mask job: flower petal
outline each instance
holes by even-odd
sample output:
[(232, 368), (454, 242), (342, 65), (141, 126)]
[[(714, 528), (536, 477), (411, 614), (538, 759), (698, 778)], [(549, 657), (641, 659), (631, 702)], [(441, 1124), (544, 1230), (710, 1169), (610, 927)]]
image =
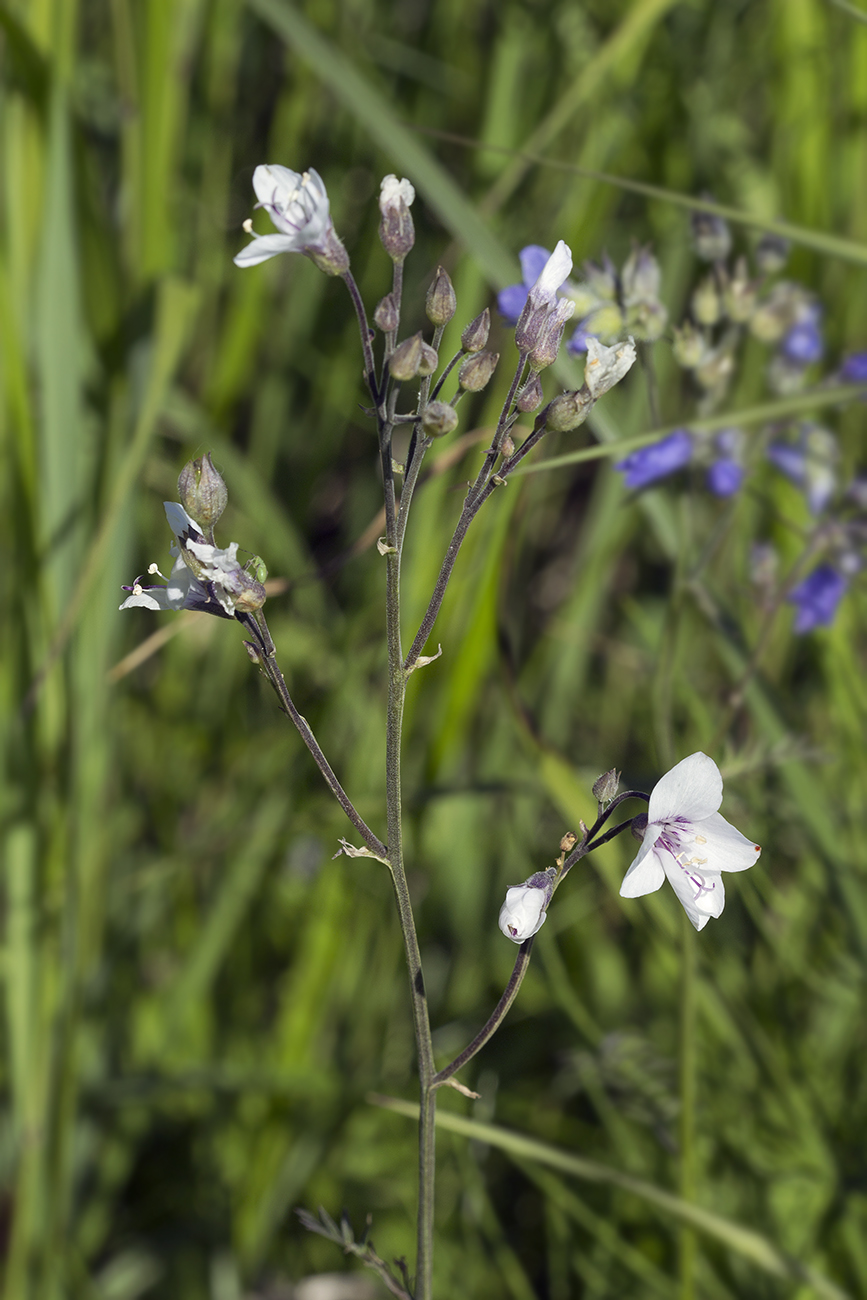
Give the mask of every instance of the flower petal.
[(250, 266), (258, 264), (280, 253), (300, 251), (300, 246), (296, 237), (285, 234), (270, 234), (262, 236), (254, 236), (253, 242), (240, 251), (233, 259), (236, 266)]
[(732, 872), (746, 870), (755, 864), (761, 852), (761, 848), (730, 824), (720, 813), (716, 812), (705, 819), (696, 828), (697, 835), (707, 840), (702, 854), (708, 858), (708, 867), (701, 870), (724, 871)]
[(685, 866), (670, 854), (664, 853), (663, 860), (666, 875), (694, 927), (700, 931), (711, 917), (717, 917), (723, 912), (725, 901), (725, 891), (722, 876), (715, 872), (707, 872), (691, 866)]
[(651, 793), (648, 811), (648, 820), (651, 825), (681, 818), (693, 822), (702, 821), (718, 810), (722, 800), (722, 777), (715, 762), (702, 752), (696, 752), (681, 761), (660, 779)]
[(622, 897), (633, 898), (643, 896), (659, 889), (666, 877), (659, 857), (654, 851), (656, 838), (659, 834), (659, 827), (649, 827), (639, 852), (625, 875), (619, 891)]

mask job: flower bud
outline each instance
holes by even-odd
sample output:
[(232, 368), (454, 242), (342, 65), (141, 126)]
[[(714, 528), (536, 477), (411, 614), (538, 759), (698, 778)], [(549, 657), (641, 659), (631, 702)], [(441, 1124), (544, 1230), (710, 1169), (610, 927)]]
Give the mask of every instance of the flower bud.
[(445, 270), (440, 266), (427, 292), (426, 299), (426, 313), (429, 320), (436, 326), (443, 326), (449, 323), (455, 314), (457, 304), (456, 295), (450, 278)]
[(631, 826), (631, 834), (639, 843), (643, 843), (644, 837), (648, 824), (648, 817), (647, 813), (641, 813), (632, 819)]
[(211, 531), (226, 507), (228, 496), (226, 484), (214, 467), (210, 453), (190, 461), (183, 468), (178, 480), (178, 489), (181, 502), (188, 515), (199, 524), (205, 533)]
[(616, 796), (620, 782), (620, 775), (615, 769), (611, 769), (597, 779), (592, 788), (592, 792), (598, 803), (607, 804)]
[(506, 936), (514, 942), (520, 944), (537, 933), (546, 919), (548, 905), (553, 893), (553, 871), (535, 873), (522, 885), (509, 888), (499, 914), (499, 927)]
[(801, 286), (789, 281), (781, 281), (774, 285), (770, 292), (758, 302), (750, 320), (750, 332), (762, 342), (776, 342), (783, 337), (810, 304), (809, 296)]
[(623, 378), (633, 364), (636, 358), (635, 347), (632, 339), (609, 348), (604, 346), (592, 337), (587, 339), (587, 360), (585, 364), (584, 386), (595, 401)]
[(429, 437), (436, 438), (444, 436), (452, 432), (458, 424), (458, 414), (450, 404), (440, 401), (434, 401), (427, 404), (421, 413), (421, 422), (424, 433)]
[(469, 356), (461, 365), (458, 378), (460, 387), (467, 391), (480, 391), (487, 385), (493, 375), (499, 359), (499, 354), (492, 353), (485, 351), (480, 351)]
[(399, 324), (399, 315), (396, 302), (393, 294), (389, 293), (382, 298), (375, 311), (373, 317), (374, 322), (382, 333), (390, 333), (396, 330)]
[(719, 321), (721, 314), (721, 303), (716, 284), (712, 276), (708, 276), (700, 281), (693, 293), (691, 301), (691, 306), (693, 317), (698, 324), (708, 327), (715, 325)]
[(698, 257), (704, 261), (715, 262), (726, 260), (731, 249), (731, 234), (727, 223), (720, 217), (709, 212), (696, 211), (691, 214), (690, 222), (693, 246)]
[(533, 372), (529, 377), (517, 395), (516, 404), (518, 410), (525, 414), (530, 413), (538, 409), (541, 405), (544, 397), (542, 385), (537, 373)]
[(501, 441), (499, 449), (502, 461), (509, 460), (514, 453), (515, 449), (514, 441), (509, 433), (506, 433)]
[(436, 371), (438, 364), (438, 353), (432, 346), (423, 341), (421, 345), (421, 355), (417, 373), (421, 376), (426, 376), (431, 375)]
[(577, 837), (573, 832), (569, 831), (562, 836), (559, 846), (562, 853), (567, 854), (573, 849), (577, 842)]
[(708, 352), (694, 371), (697, 382), (709, 393), (721, 394), (725, 390), (734, 371), (734, 358), (729, 346), (725, 343), (719, 347)]
[(470, 353), (476, 353), (485, 348), (490, 330), (490, 310), (486, 307), (464, 330), (461, 337), (463, 350)]
[(759, 241), (755, 253), (756, 265), (761, 273), (767, 275), (775, 274), (783, 269), (788, 259), (790, 244), (788, 240), (783, 237), (772, 232), (766, 232)]
[(681, 366), (688, 369), (693, 369), (701, 363), (708, 349), (702, 332), (694, 326), (692, 322), (686, 321), (682, 326), (673, 328), (673, 341), (672, 350), (675, 361)]
[(541, 326), (536, 343), (527, 356), (533, 372), (537, 372), (551, 365), (556, 359), (566, 322), (574, 314), (574, 303), (569, 299), (561, 298)]
[(545, 425), (552, 432), (568, 431), (577, 427), (585, 421), (593, 404), (593, 400), (587, 391), (583, 390), (563, 393), (552, 401), (545, 412)]
[(419, 332), (399, 345), (389, 360), (389, 371), (393, 378), (402, 382), (412, 380), (418, 373), (421, 361), (423, 341), (421, 333)]
[(399, 181), (392, 173), (382, 180), (379, 204), (381, 213), (379, 232), (380, 239), (387, 253), (395, 263), (401, 263), (414, 244), (415, 238), (413, 222), (409, 209), (415, 197), (415, 192), (411, 183), (404, 179)]
[(724, 285), (723, 294), (723, 305), (728, 318), (735, 323), (744, 323), (750, 319), (755, 306), (757, 291), (756, 286), (749, 278), (746, 258), (740, 257), (736, 264), (734, 274)]

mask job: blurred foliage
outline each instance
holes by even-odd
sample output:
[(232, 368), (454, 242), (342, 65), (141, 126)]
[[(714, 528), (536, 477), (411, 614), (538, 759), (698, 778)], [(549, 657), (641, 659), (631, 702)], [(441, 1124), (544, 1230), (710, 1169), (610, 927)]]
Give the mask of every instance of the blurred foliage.
[[(728, 202), (747, 211), (867, 240), (867, 28), (824, 0), (456, 0), (289, 4), (286, 0), (9, 0), (0, 6), (0, 409), (2, 566), (3, 1120), (0, 1164), (6, 1300), (231, 1300), (343, 1265), (335, 1247), (296, 1224), (293, 1205), (372, 1216), (380, 1255), (412, 1254), (416, 1136), (410, 1121), (368, 1103), (369, 1091), (414, 1096), (412, 1031), (400, 935), (384, 869), (332, 855), (347, 825), (229, 626), (200, 616), (116, 615), (120, 584), (168, 555), (162, 509), (184, 460), (211, 448), (231, 491), (222, 529), (285, 581), (268, 610), (291, 690), (364, 816), (382, 832), (383, 568), (363, 536), (379, 510), (376, 453), (363, 413), (357, 336), (344, 288), (298, 257), (243, 272), (233, 267), (259, 161), (318, 168), (369, 305), (390, 287), (374, 201), (383, 173), (407, 173), (419, 188), (404, 329), (420, 328), (423, 293), (438, 261), (455, 275), (461, 329), (516, 272), (520, 246), (566, 238), (579, 260), (654, 240), (671, 318), (679, 320), (694, 273), (683, 211), (569, 174), (435, 137), (445, 131)], [(552, 861), (562, 832), (591, 811), (591, 781), (613, 763), (646, 789), (676, 757), (707, 748), (725, 770), (727, 815), (766, 846), (758, 868), (733, 882), (725, 915), (688, 946), (670, 890), (635, 903), (616, 895), (631, 845), (615, 840), (558, 897), (507, 1025), (463, 1074), (480, 1102), (447, 1095), (442, 1107), (508, 1126), (671, 1190), (757, 1230), (855, 1295), (867, 1295), (864, 978), (867, 925), (865, 598), (853, 592), (830, 631), (795, 641), (786, 609), (774, 619), (759, 668), (731, 706), (763, 616), (746, 574), (750, 541), (761, 534), (792, 550), (784, 524), (805, 507), (779, 476), (725, 506), (665, 487), (630, 501), (607, 461), (523, 479), (493, 501), (470, 536), (435, 634), (445, 654), (413, 679), (405, 734), (408, 852), (440, 1060), (468, 1042), (501, 992), (514, 954), (494, 924), (503, 889)], [(683, 1295), (777, 1297), (814, 1295), (702, 1236), (695, 1265), (671, 1218), (618, 1187), (572, 1181), (458, 1134), (439, 1135), (437, 1293), (484, 1297), (654, 1296)], [(419, 492), (405, 569), (407, 630), (422, 613), (477, 453), (472, 448)], [(865, 271), (800, 248), (791, 270), (825, 302), (830, 353), (867, 345)], [(640, 373), (599, 408), (609, 436), (632, 437), (650, 426)], [(664, 421), (689, 409), (664, 340), (656, 348)], [(859, 462), (863, 406), (833, 417), (849, 466)], [(731, 393), (734, 406), (763, 396), (761, 364), (747, 358)], [(504, 380), (466, 411), (463, 432), (491, 426)]]

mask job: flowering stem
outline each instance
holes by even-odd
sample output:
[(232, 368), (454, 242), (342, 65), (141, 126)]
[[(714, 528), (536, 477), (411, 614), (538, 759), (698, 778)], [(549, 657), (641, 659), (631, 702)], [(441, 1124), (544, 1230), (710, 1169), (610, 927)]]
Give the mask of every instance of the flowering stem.
[(487, 1022), (468, 1046), (448, 1065), (435, 1074), (432, 1087), (437, 1088), (445, 1083), (474, 1056), (489, 1040), (500, 1026), (516, 997), (529, 965), (530, 956), (535, 936), (531, 936), (521, 944), (512, 974), (502, 996)]
[(367, 319), (364, 303), (351, 271), (347, 270), (341, 276), (350, 294), (356, 312), (360, 333), (365, 372), (365, 380), (375, 403), (379, 404), (379, 389), (376, 381), (375, 364), (371, 339), (371, 332)]
[[(696, 1189), (695, 1130), (696, 1076), (695, 1045), (696, 993), (696, 933), (686, 911), (682, 913), (680, 1052), (679, 1069), (680, 1089), (679, 1143), (680, 1147), (680, 1194), (685, 1202), (694, 1202)], [(694, 1300), (697, 1245), (695, 1229), (687, 1225), (680, 1228), (679, 1247), (680, 1300)]]
[(366, 846), (379, 857), (385, 857), (388, 849), (366, 824), (343, 789), (306, 720), (300, 713), (293, 702), (281, 670), (277, 662), (274, 646), (263, 613), (259, 610), (254, 617), (248, 614), (235, 615), (238, 619), (256, 638), (263, 652), (260, 656), (260, 665), (276, 694), (283, 709), (293, 722), (336, 799), (351, 822), (359, 832)]

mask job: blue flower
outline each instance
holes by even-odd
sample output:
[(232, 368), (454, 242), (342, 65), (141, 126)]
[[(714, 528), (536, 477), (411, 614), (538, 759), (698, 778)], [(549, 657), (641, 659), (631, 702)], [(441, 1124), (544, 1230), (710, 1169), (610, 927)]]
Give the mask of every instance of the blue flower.
[(586, 322), (582, 322), (576, 328), (567, 344), (567, 351), (576, 356), (582, 355), (587, 352), (587, 339), (593, 337), (585, 327)]
[(689, 463), (693, 449), (692, 439), (686, 429), (678, 429), (667, 437), (653, 444), (638, 449), (616, 464), (615, 468), (624, 472), (624, 485), (630, 489), (639, 489), (678, 471)]
[(549, 251), (542, 246), (530, 245), (522, 249), (519, 255), (522, 275), (522, 283), (508, 286), (498, 294), (498, 307), (507, 324), (516, 324), (527, 299), (529, 290), (540, 276), (551, 255)]
[(739, 489), (743, 481), (745, 471), (743, 466), (733, 459), (719, 459), (709, 467), (706, 477), (706, 485), (713, 494), (719, 497), (727, 497), (735, 494)]
[(805, 310), (803, 315), (786, 333), (781, 342), (780, 348), (784, 356), (790, 361), (798, 365), (807, 366), (821, 359), (824, 347), (820, 324), (821, 313), (817, 305), (812, 305)]
[(836, 489), (836, 476), (834, 465), (838, 458), (838, 450), (832, 434), (817, 426), (802, 424), (798, 443), (770, 443), (766, 454), (771, 463), (804, 491), (812, 514), (819, 514), (826, 509), (833, 497)]
[(844, 362), (839, 373), (839, 378), (845, 382), (858, 383), (867, 383), (867, 352), (853, 353)]
[(817, 627), (830, 626), (835, 616), (839, 603), (847, 589), (847, 579), (830, 565), (824, 564), (816, 569), (790, 592), (787, 599), (797, 608), (794, 624), (794, 633), (802, 635)]

